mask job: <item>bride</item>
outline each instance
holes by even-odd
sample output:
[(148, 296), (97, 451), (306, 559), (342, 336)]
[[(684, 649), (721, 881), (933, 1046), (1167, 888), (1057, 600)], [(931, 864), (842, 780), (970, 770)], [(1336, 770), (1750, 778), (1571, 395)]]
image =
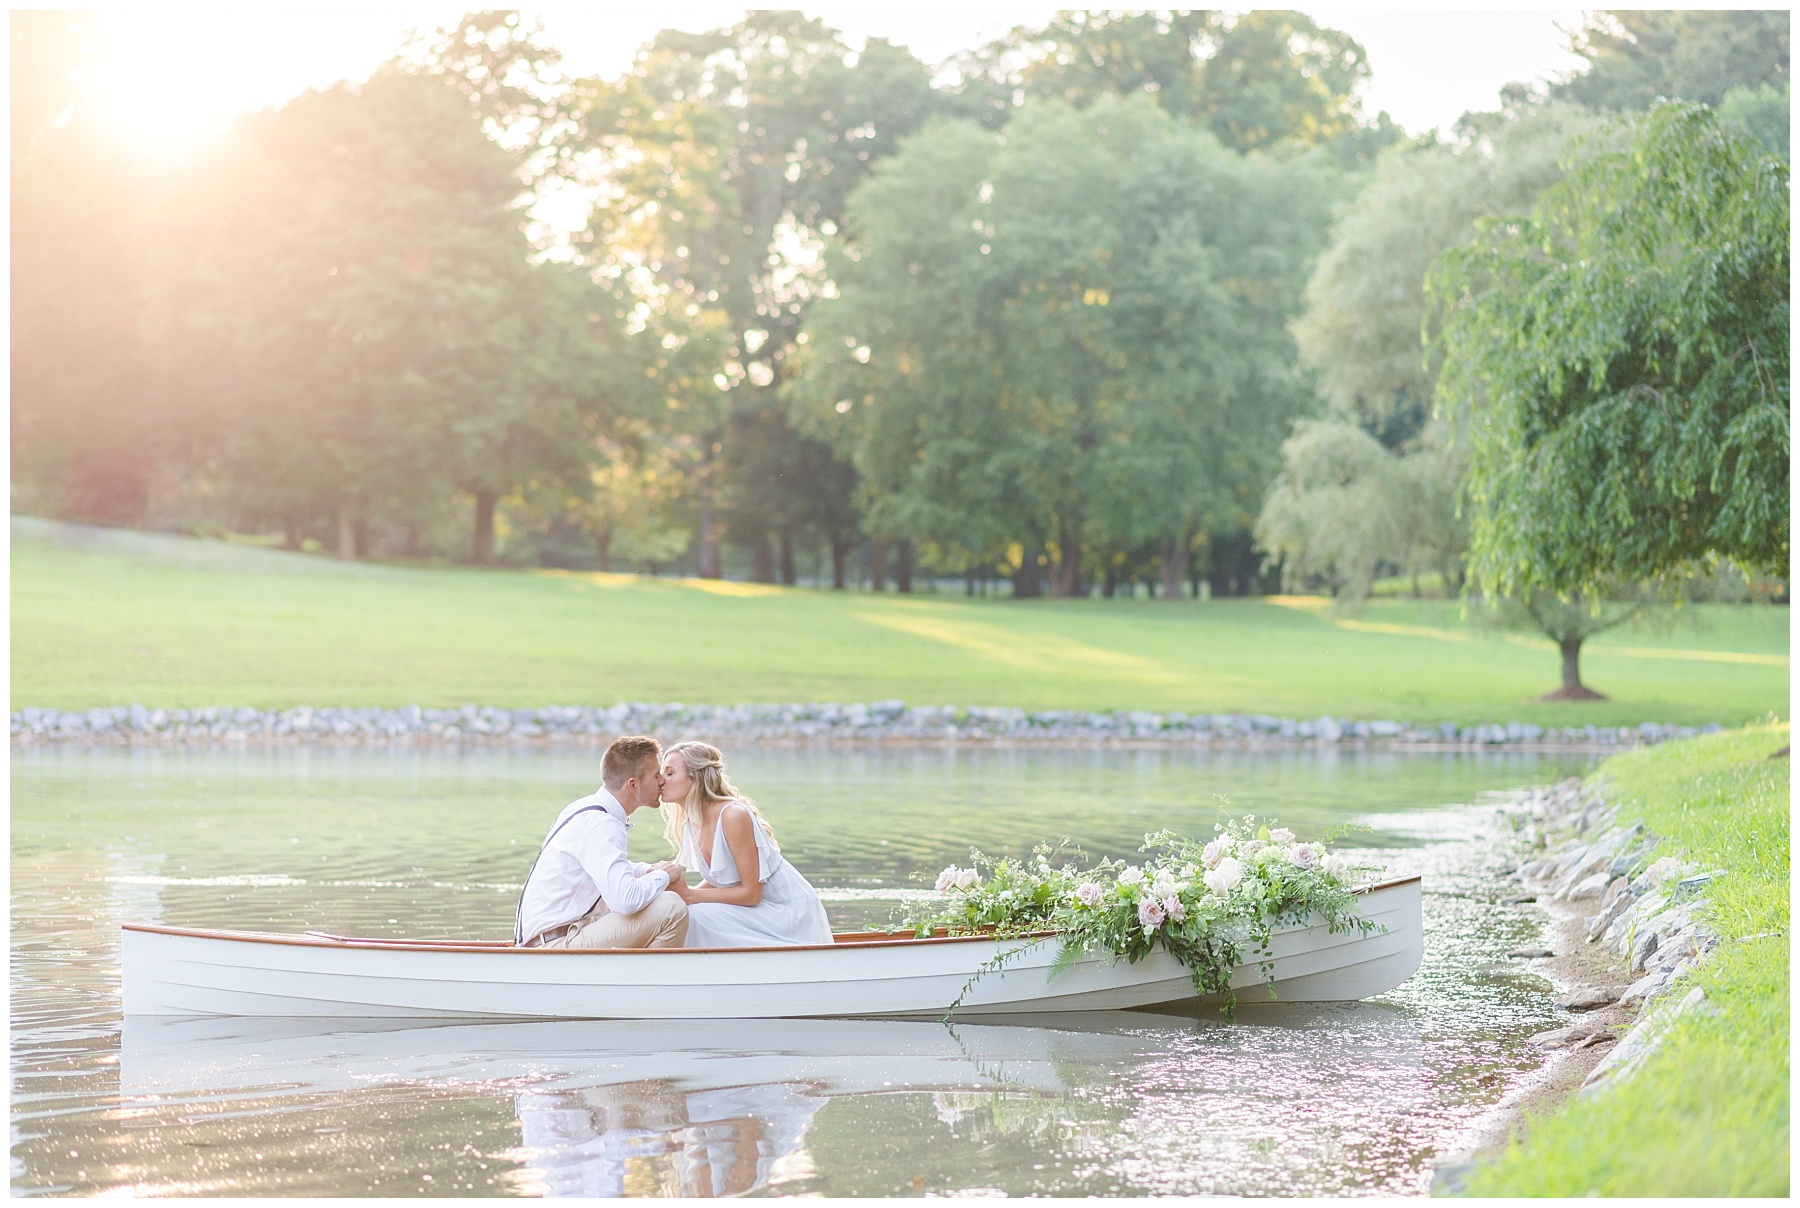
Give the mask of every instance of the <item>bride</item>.
[(662, 767), (665, 832), (684, 867), (698, 871), (704, 880), (693, 888), (676, 879), (669, 887), (688, 904), (687, 948), (832, 943), (832, 935), (826, 913), (812, 885), (783, 857), (757, 807), (728, 780), (721, 751), (707, 743), (686, 740), (667, 749)]

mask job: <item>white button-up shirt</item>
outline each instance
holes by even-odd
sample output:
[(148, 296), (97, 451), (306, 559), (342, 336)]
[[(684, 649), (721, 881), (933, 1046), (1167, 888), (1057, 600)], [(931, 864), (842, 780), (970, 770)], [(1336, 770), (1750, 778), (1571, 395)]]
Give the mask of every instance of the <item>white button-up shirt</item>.
[(630, 861), (627, 855), (628, 820), (625, 809), (605, 788), (570, 804), (558, 816), (521, 897), (519, 929), (523, 941), (584, 916), (602, 904), (610, 913), (633, 914), (647, 906), (670, 884), (668, 874), (643, 863)]

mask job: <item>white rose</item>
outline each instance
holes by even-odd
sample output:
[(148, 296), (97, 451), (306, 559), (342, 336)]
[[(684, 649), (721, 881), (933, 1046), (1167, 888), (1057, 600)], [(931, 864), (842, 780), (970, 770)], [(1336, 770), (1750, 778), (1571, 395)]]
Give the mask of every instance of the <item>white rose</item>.
[(1287, 828), (1276, 828), (1270, 832), (1271, 841), (1283, 845), (1292, 845), (1295, 841), (1295, 834)]
[(950, 866), (941, 871), (936, 880), (935, 887), (938, 892), (947, 892), (955, 887), (955, 880), (959, 870), (954, 866)]
[(1152, 884), (1152, 892), (1155, 897), (1162, 898), (1177, 894), (1181, 888), (1180, 884), (1168, 870), (1159, 868)]
[(1207, 843), (1203, 850), (1203, 863), (1208, 869), (1215, 868), (1221, 859), (1230, 854), (1234, 846), (1234, 841), (1228, 836), (1221, 836)]
[(1303, 843), (1295, 845), (1288, 850), (1288, 860), (1296, 866), (1305, 869), (1315, 867), (1318, 863), (1318, 855), (1316, 850), (1312, 845)]
[(1326, 875), (1338, 880), (1344, 880), (1350, 868), (1348, 858), (1339, 853), (1333, 852), (1325, 856), (1321, 863), (1322, 869)]
[(1129, 886), (1143, 884), (1146, 878), (1142, 870), (1136, 866), (1127, 866), (1119, 875), (1118, 880), (1119, 884)]
[(958, 890), (966, 891), (979, 885), (981, 881), (979, 874), (975, 868), (957, 870), (954, 882), (955, 886)]
[(1231, 857), (1222, 857), (1216, 866), (1205, 874), (1204, 880), (1209, 889), (1218, 896), (1225, 897), (1242, 879), (1241, 867), (1238, 861)]

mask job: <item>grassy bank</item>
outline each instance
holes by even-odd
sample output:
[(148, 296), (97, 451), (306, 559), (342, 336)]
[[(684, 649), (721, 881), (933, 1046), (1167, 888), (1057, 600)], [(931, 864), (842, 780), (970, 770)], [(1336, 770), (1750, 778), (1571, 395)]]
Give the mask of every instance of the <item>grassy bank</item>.
[(123, 548), (72, 549), (24, 536), (16, 526), (12, 554), (12, 703), (77, 708), (137, 701), (159, 706), (336, 704), (528, 706), (632, 700), (723, 702), (902, 699), (915, 704), (1001, 704), (1035, 708), (1119, 708), (1456, 721), (1527, 720), (1549, 725), (1736, 722), (1788, 709), (1786, 608), (1697, 609), (1699, 628), (1623, 632), (1597, 640), (1583, 660), (1587, 680), (1613, 699), (1599, 704), (1541, 704), (1533, 698), (1557, 684), (1557, 656), (1542, 639), (1475, 633), (1449, 601), (1376, 601), (1356, 617), (1332, 617), (1319, 600), (1144, 601), (1140, 600), (1016, 601), (773, 588), (749, 584), (555, 572), (363, 565), (218, 543), (122, 538)]
[(1755, 727), (1621, 755), (1601, 767), (1617, 800), (1631, 804), (1620, 819), (1639, 814), (1648, 827), (1666, 837), (1664, 851), (1730, 873), (1708, 889), (1708, 919), (1723, 941), (1696, 977), (1717, 1013), (1685, 1015), (1635, 1075), (1597, 1095), (1575, 1099), (1559, 1113), (1530, 1123), (1525, 1139), (1468, 1176), (1466, 1193), (1479, 1196), (1784, 1196), (1789, 1193), (1789, 760), (1767, 758), (1790, 739), (1786, 724)]

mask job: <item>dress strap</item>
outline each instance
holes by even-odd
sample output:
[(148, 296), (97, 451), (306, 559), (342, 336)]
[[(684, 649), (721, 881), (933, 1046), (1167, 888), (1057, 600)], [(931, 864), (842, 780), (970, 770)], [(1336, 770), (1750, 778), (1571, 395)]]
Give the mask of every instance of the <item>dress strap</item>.
[(758, 855), (759, 872), (758, 881), (767, 882), (779, 869), (783, 858), (778, 847), (766, 826), (755, 812), (739, 801), (734, 800), (725, 807), (737, 806), (749, 816)]

